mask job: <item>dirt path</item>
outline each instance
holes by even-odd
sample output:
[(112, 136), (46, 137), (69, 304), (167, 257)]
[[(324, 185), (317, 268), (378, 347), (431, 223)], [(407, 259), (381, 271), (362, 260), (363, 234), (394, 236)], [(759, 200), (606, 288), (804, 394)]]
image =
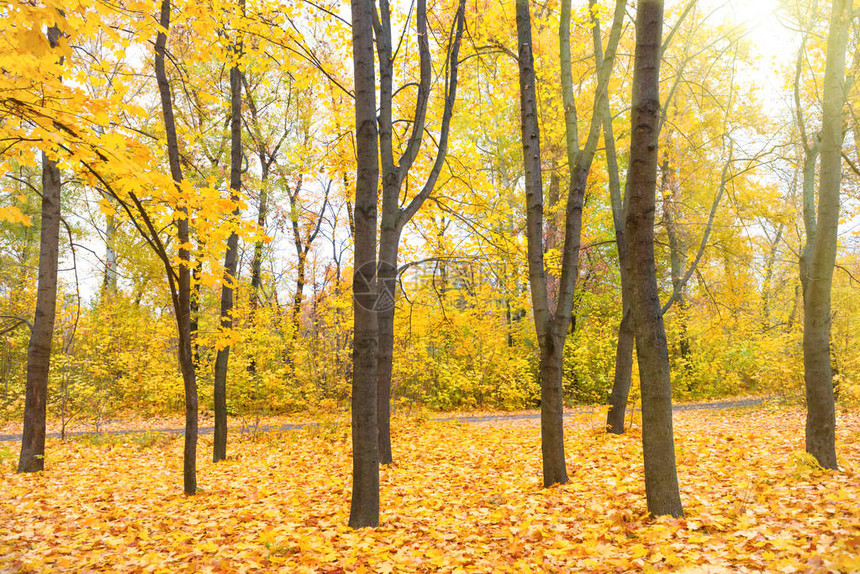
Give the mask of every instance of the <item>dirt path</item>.
[[(540, 420), (540, 412), (528, 413), (485, 415), (467, 415), (443, 417), (436, 417), (429, 420), (439, 422), (452, 422), (475, 423), (513, 421)], [(746, 399), (690, 404), (681, 404), (673, 405), (673, 411), (704, 410), (711, 410), (757, 406), (765, 402), (765, 398)], [(181, 428), (153, 428), (148, 429), (113, 430), (102, 433), (115, 435), (138, 434), (146, 432), (182, 435), (185, 430)], [(265, 425), (258, 428), (256, 432), (271, 432), (297, 430), (316, 423), (297, 423), (299, 424)], [(587, 407), (564, 413), (566, 418), (598, 413), (598, 407)], [(21, 434), (0, 434), (0, 442), (21, 441)], [(66, 432), (66, 437), (74, 437), (98, 434), (90, 431)], [(200, 435), (211, 435), (214, 431), (214, 427), (202, 427), (198, 430)], [(60, 438), (60, 433), (48, 433), (47, 438)], [(243, 433), (249, 430), (242, 428), (233, 428), (233, 432)]]

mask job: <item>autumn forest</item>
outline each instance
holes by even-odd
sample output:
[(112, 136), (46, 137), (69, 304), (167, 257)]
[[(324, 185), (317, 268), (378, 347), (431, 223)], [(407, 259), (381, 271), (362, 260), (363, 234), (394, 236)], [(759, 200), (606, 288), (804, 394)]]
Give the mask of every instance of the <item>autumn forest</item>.
[(3, 0), (0, 16), (0, 571), (427, 572), (860, 571), (860, 84), (860, 4), (851, 0), (438, 0), (205, 0)]

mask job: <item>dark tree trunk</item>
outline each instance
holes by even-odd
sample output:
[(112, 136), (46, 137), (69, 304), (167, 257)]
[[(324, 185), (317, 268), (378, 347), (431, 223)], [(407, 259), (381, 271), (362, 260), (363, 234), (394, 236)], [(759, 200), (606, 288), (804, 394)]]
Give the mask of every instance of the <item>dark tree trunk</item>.
[[(171, 265), (166, 268), (172, 287), (174, 272), (176, 277), (175, 289), (171, 289), (178, 330), (179, 346), (178, 356), (184, 384), (185, 398), (185, 437), (183, 463), (184, 490), (186, 494), (196, 494), (196, 449), (198, 437), (198, 401), (191, 326), (191, 259), (188, 247), (190, 232), (187, 207), (179, 206), (177, 224), (178, 252), (180, 263), (175, 271)], [(158, 31), (155, 44), (155, 69), (164, 120), (168, 157), (172, 179), (180, 194), (183, 179), (170, 88), (164, 63), (170, 19), (170, 0), (162, 0), (159, 22), (164, 31)]]
[(564, 484), (568, 482), (564, 445), (563, 412), (562, 362), (565, 336), (550, 335), (544, 339), (548, 342), (540, 350), (541, 413), (541, 441), (543, 480), (545, 488), (554, 484)]
[[(39, 267), (36, 308), (28, 349), (26, 388), (23, 433), (18, 472), (34, 472), (44, 470), (47, 392), (52, 342), (56, 311), (56, 299), (58, 266), (61, 188), (60, 172), (57, 164), (42, 153), (42, 204)], [(54, 26), (48, 33), (53, 46), (60, 34)]]
[(835, 406), (830, 349), (832, 277), (836, 259), (841, 177), (841, 158), (843, 138), (842, 111), (845, 96), (844, 91), (845, 54), (851, 17), (851, 3), (847, 0), (835, 0), (832, 7), (823, 86), (823, 114), (821, 134), (818, 206), (816, 229), (809, 262), (804, 301), (804, 332), (803, 343), (807, 408), (806, 431), (806, 449), (824, 468), (837, 469), (835, 442)]
[[(238, 66), (233, 66), (230, 71), (231, 117), (231, 152), (230, 179), (231, 199), (237, 204), (231, 216), (237, 221), (241, 213), (238, 204), (240, 199), (242, 156), (241, 122), (242, 74)], [(215, 421), (213, 449), (213, 462), (226, 459), (227, 441), (227, 409), (226, 386), (230, 346), (217, 350), (214, 372), (214, 409)], [(236, 276), (238, 245), (238, 234), (233, 230), (228, 239), (224, 263), (225, 268), (221, 293), (220, 318), (221, 329), (229, 333), (233, 326), (234, 287), (236, 283)], [(237, 42), (235, 49), (241, 54), (241, 42)], [(245, 4), (240, 0), (240, 6)]]
[(395, 304), (395, 286), (397, 270), (397, 262), (400, 234), (398, 229), (384, 229), (381, 231), (377, 289), (380, 297), (377, 302), (379, 327), (378, 372), (377, 398), (378, 434), (380, 464), (391, 464), (393, 460), (390, 431), (391, 395), (391, 383), (393, 360)]
[[(261, 277), (264, 240), (258, 239), (255, 243), (251, 266), (250, 322), (253, 327), (257, 323), (256, 311), (260, 304), (260, 291), (262, 283)], [(266, 152), (261, 148), (259, 155), (261, 166), (261, 189), (259, 198), (257, 224), (262, 231), (266, 228), (268, 205), (268, 195), (267, 182), (272, 158), (268, 161)], [(247, 371), (252, 374), (256, 374), (256, 360), (252, 357), (247, 366)]]
[(654, 223), (657, 159), (657, 130), (660, 112), (659, 93), (659, 74), (663, 16), (663, 0), (641, 0), (637, 6), (634, 69), (628, 204), (625, 216), (625, 229), (629, 252), (629, 265), (632, 288), (631, 307), (641, 381), (643, 418), (643, 442), (646, 494), (649, 513), (655, 515), (683, 516), (676, 470), (672, 423), (671, 388), (667, 345), (657, 285), (654, 251)]
[(198, 336), (200, 311), (200, 293), (202, 266), (202, 257), (205, 249), (205, 245), (202, 241), (198, 241), (196, 253), (191, 274), (191, 288), (189, 308), (190, 318), (190, 327), (192, 351), (192, 358), (195, 369), (200, 365), (199, 345), (197, 340)]
[[(43, 471), (45, 447), (47, 395), (52, 342), (56, 312), (56, 298), (59, 250), (59, 231), (61, 215), (61, 175), (56, 162), (42, 152), (42, 198), (39, 265), (36, 308), (28, 348), (27, 372), (22, 442), (17, 473)], [(57, 47), (60, 36), (60, 28), (53, 26), (48, 29), (48, 37), (51, 47)]]
[(607, 416), (607, 431), (614, 434), (623, 434), (626, 409), (632, 378), (634, 338), (632, 315), (627, 298), (624, 294), (624, 278), (622, 278), (622, 304), (623, 314), (618, 330), (618, 336), (613, 384), (609, 400), (610, 406)]
[(571, 321), (575, 290), (578, 276), (583, 203), (589, 173), (598, 143), (604, 110), (607, 105), (606, 88), (614, 62), (615, 50), (620, 37), (626, 1), (618, 1), (604, 60), (599, 25), (594, 21), (593, 35), (598, 79), (589, 129), (583, 148), (579, 146), (571, 66), (570, 39), (571, 4), (569, 0), (562, 1), (559, 31), (562, 93), (564, 106), (566, 151), (570, 174), (565, 214), (561, 272), (556, 297), (549, 296), (543, 258), (543, 200), (540, 151), (540, 137), (536, 99), (536, 87), (528, 0), (518, 0), (516, 8), (522, 139), (527, 207), (528, 266), (535, 324), (540, 350), (542, 455), (544, 486), (567, 482), (563, 435), (563, 412), (562, 367), (565, 341)]
[(372, 0), (351, 0), (353, 43), (357, 169), (354, 218), (355, 234), (353, 289), (354, 305), (353, 377), (351, 402), (353, 463), (352, 494), (349, 524), (351, 528), (374, 527), (379, 524), (379, 462), (377, 436), (377, 352), (378, 332), (375, 282), (376, 262), (377, 190), (379, 176), (376, 107), (376, 89), (373, 38), (374, 4)]
[(543, 255), (543, 195), (541, 171), (540, 136), (536, 99), (536, 80), (532, 47), (531, 21), (528, 0), (516, 0), (521, 125), (527, 211), (527, 245), (529, 277), (534, 318), (540, 353), (541, 419), (541, 439), (543, 482), (544, 486), (568, 483), (564, 450), (563, 405), (561, 371), (561, 361), (567, 324), (559, 337), (555, 334), (553, 313), (550, 309)]
[(613, 383), (609, 401), (610, 407), (607, 416), (607, 431), (614, 434), (623, 434), (626, 409), (632, 377), (634, 336), (630, 306), (630, 285), (626, 238), (624, 231), (624, 200), (622, 196), (611, 113), (607, 105), (604, 115), (603, 122), (609, 187), (619, 264), (621, 291), (622, 318), (619, 325)]
[[(610, 396), (610, 407), (607, 418), (607, 431), (616, 434), (624, 434), (624, 419), (632, 376), (634, 337), (630, 307), (631, 293), (631, 282), (627, 251), (627, 241), (624, 230), (627, 201), (626, 192), (622, 197), (614, 136), (612, 128), (612, 117), (607, 106), (604, 116), (604, 129), (611, 202), (616, 240), (618, 250), (622, 297), (622, 319), (619, 325), (616, 353), (615, 371), (612, 390)], [(690, 12), (697, 4), (697, 0), (690, 0), (673, 28), (667, 36), (661, 48), (661, 52), (668, 46), (672, 38)], [(662, 117), (657, 129), (658, 134), (665, 117)], [(671, 304), (672, 299), (663, 308), (663, 313)], [(675, 90), (674, 86), (670, 92), (670, 98)]]
[(308, 254), (321, 228), (327, 206), (331, 183), (326, 188), (325, 195), (322, 207), (316, 217), (314, 228), (303, 238), (300, 228), (300, 214), (299, 195), (301, 191), (303, 178), (300, 174), (294, 191), (287, 190), (291, 208), (290, 215), (294, 245), (297, 256), (297, 272), (296, 289), (293, 299), (291, 317), (294, 327), (294, 335), (291, 347), (292, 352), (301, 327), (301, 314), (303, 298), (303, 293), (306, 283), (306, 270)]
[(378, 295), (379, 343), (378, 352), (377, 395), (378, 439), (381, 463), (389, 464), (393, 461), (390, 433), (391, 376), (393, 356), (395, 296), (394, 285), (396, 278), (399, 241), (403, 229), (432, 193), (444, 162), (447, 151), (449, 130), (455, 101), (458, 78), (459, 52), (465, 21), (465, 0), (459, 1), (453, 38), (449, 38), (449, 48), (444, 107), (436, 156), (433, 165), (421, 191), (404, 207), (400, 207), (400, 192), (401, 186), (418, 154), (421, 145), (432, 76), (426, 14), (426, 0), (418, 0), (416, 7), (416, 30), (419, 42), (419, 72), (420, 78), (411, 132), (402, 155), (395, 161), (392, 111), (393, 103), (393, 61), (389, 1), (382, 0), (376, 38), (380, 75), (379, 143), (383, 173), (383, 187)]
[[(252, 293), (251, 304), (253, 309), (259, 306), (259, 291), (262, 284), (261, 279), (263, 248), (264, 243), (261, 238), (254, 243), (254, 252), (251, 264), (251, 285)], [(268, 203), (268, 193), (267, 186), (269, 170), (269, 164), (265, 158), (265, 154), (261, 152), (260, 156), (262, 169), (261, 176), (261, 189), (259, 198), (257, 224), (260, 229), (265, 230), (267, 221)]]
[(294, 294), (291, 314), (295, 332), (294, 337), (298, 337), (301, 325), (301, 313), (304, 289), (306, 277), (306, 261), (307, 253), (300, 249), (297, 258), (297, 269), (296, 290)]

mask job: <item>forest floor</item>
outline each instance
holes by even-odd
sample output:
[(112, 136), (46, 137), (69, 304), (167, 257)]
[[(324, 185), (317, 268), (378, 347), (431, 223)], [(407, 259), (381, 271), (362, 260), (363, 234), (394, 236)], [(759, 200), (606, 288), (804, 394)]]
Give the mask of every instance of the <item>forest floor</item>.
[[(153, 433), (184, 434), (184, 416), (162, 416), (146, 418), (132, 415), (97, 421), (76, 419), (66, 424), (65, 436), (69, 438), (98, 434), (118, 434)], [(339, 413), (321, 413), (316, 416), (309, 414), (296, 416), (228, 417), (228, 429), (233, 432), (244, 433), (270, 432), (294, 430), (310, 425), (326, 424)], [(540, 412), (536, 410), (510, 411), (469, 411), (435, 414), (426, 410), (401, 410), (400, 415), (410, 418), (447, 422), (454, 421), (473, 423), (514, 420), (540, 419)], [(757, 406), (774, 399), (766, 397), (735, 397), (723, 400), (673, 404), (673, 411), (750, 407)], [(605, 419), (606, 406), (579, 406), (565, 408), (565, 418), (581, 421), (588, 415)], [(21, 441), (22, 421), (18, 420), (0, 423), (0, 442)], [(214, 420), (211, 412), (202, 412), (199, 416), (199, 431), (201, 435), (214, 434)], [(59, 419), (50, 419), (47, 424), (47, 437), (52, 438), (61, 438), (63, 425)], [(628, 410), (628, 415), (635, 415), (636, 409), (631, 406)], [(345, 412), (339, 416), (348, 416)]]
[(348, 419), (340, 418), (295, 430), (231, 436), (228, 461), (210, 463), (211, 437), (200, 438), (198, 467), (199, 493), (191, 497), (181, 494), (182, 439), (175, 435), (112, 435), (48, 441), (45, 472), (29, 475), (14, 474), (15, 443), (0, 446), (0, 572), (41, 571), (268, 572), (537, 572), (750, 571), (855, 572), (860, 565), (860, 411), (840, 409), (837, 414), (837, 446), (841, 471), (823, 471), (803, 452), (804, 414), (800, 409), (763, 405), (746, 409), (685, 410), (675, 413), (676, 452), (685, 519), (647, 517), (642, 471), (641, 432), (637, 422), (624, 436), (607, 435), (593, 415), (566, 418), (566, 450), (570, 483), (546, 489), (541, 487), (539, 420), (496, 420), (478, 424), (399, 417), (392, 428), (396, 463), (381, 469), (381, 527), (356, 531), (348, 529), (351, 463)]

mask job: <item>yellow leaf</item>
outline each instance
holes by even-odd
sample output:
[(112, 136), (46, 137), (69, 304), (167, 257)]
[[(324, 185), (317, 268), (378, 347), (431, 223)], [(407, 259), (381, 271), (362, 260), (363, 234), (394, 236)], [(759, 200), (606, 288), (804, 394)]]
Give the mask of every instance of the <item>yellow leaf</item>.
[(11, 206), (6, 207), (0, 207), (0, 221), (7, 221), (11, 223), (20, 223), (26, 226), (31, 226), (31, 221), (30, 217), (21, 212), (17, 207)]

